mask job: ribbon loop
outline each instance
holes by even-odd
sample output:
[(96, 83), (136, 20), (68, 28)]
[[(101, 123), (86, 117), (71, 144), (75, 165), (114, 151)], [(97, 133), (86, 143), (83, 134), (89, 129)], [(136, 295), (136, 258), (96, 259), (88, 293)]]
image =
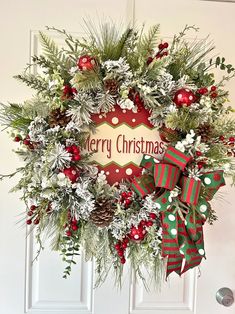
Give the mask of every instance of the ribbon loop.
[(182, 189), (181, 196), (180, 194), (180, 199), (181, 201), (192, 205), (196, 205), (198, 202), (199, 195), (201, 188), (201, 180), (195, 180), (194, 178), (190, 178), (185, 176), (183, 176), (181, 180), (180, 185)]
[(183, 153), (175, 148), (171, 146), (170, 145), (167, 149), (163, 158), (163, 162), (165, 163), (169, 163), (175, 165), (183, 171), (187, 164), (191, 159), (191, 157), (186, 154)]
[[(209, 215), (210, 205), (207, 201), (212, 199), (214, 195), (221, 186), (226, 185), (223, 176), (223, 171), (215, 171), (204, 173), (198, 180), (181, 174), (184, 170), (191, 157), (185, 154), (170, 145), (166, 150), (162, 162), (152, 156), (148, 155), (144, 155), (140, 165), (147, 170), (142, 176), (134, 178), (132, 182), (132, 188), (139, 196), (144, 197), (148, 194), (158, 191), (160, 195), (156, 195), (155, 204), (161, 213), (163, 233), (162, 240), (162, 256), (167, 258), (167, 276), (174, 271), (180, 275), (189, 269), (199, 265), (202, 259), (205, 255), (203, 235), (203, 225)], [(181, 187), (181, 194), (177, 196), (178, 200), (177, 209), (174, 204), (171, 193), (177, 184)], [(179, 200), (189, 206), (188, 212), (183, 211), (179, 211), (178, 207), (181, 204)], [(185, 259), (185, 264), (182, 270), (183, 259)]]
[(174, 165), (166, 164), (161, 163), (156, 165), (154, 171), (154, 177), (155, 185), (158, 187), (162, 187), (167, 189), (170, 190), (174, 189), (179, 179), (180, 173), (180, 169)]

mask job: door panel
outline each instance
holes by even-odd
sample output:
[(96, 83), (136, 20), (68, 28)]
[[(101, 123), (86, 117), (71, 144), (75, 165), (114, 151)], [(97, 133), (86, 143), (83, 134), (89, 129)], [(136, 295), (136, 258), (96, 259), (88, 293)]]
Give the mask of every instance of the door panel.
[[(220, 220), (212, 227), (207, 225), (205, 229), (207, 260), (202, 262), (201, 270), (192, 270), (180, 278), (173, 275), (167, 282), (163, 282), (161, 292), (151, 286), (148, 292), (144, 289), (143, 285), (132, 278), (130, 270), (126, 267), (123, 288), (120, 292), (113, 285), (112, 273), (103, 286), (94, 291), (94, 264), (85, 262), (82, 255), (72, 272), (72, 276), (66, 280), (62, 279), (63, 267), (60, 256), (48, 249), (48, 244), (37, 262), (32, 265), (37, 249), (33, 240), (33, 234), (26, 237), (25, 227), (15, 223), (20, 220), (25, 206), (18, 199), (20, 194), (7, 194), (13, 184), (17, 182), (17, 177), (0, 183), (1, 202), (0, 219), (0, 314), (42, 313), (47, 314), (93, 313), (98, 314), (163, 314), (230, 314), (235, 313), (235, 307), (224, 308), (215, 301), (215, 294), (218, 289), (226, 285), (235, 291), (235, 247), (233, 202), (234, 198), (233, 191), (229, 184), (219, 192), (219, 197), (213, 202)], [(31, 95), (31, 91), (14, 80), (11, 76), (21, 72), (32, 55), (40, 52), (40, 46), (38, 42), (38, 31), (43, 29), (47, 25), (65, 29), (79, 35), (85, 33), (81, 26), (83, 17), (88, 16), (97, 21), (107, 16), (116, 21), (140, 25), (145, 22), (147, 26), (154, 23), (161, 23), (161, 36), (170, 41), (174, 33), (179, 31), (187, 24), (195, 24), (201, 28), (197, 37), (201, 38), (211, 33), (218, 49), (230, 63), (235, 64), (234, 48), (235, 26), (234, 16), (235, 4), (195, 0), (168, 0), (160, 1), (122, 0), (118, 1), (110, 0), (70, 0), (32, 1), (28, 0), (14, 1), (1, 2), (0, 23), (1, 44), (0, 57), (1, 62), (0, 81), (0, 101), (5, 102), (10, 101), (20, 102)], [(20, 163), (12, 151), (15, 147), (9, 139), (7, 132), (0, 133), (1, 153), (0, 173), (12, 173)], [(228, 86), (231, 96), (231, 101), (235, 101), (235, 91), (231, 82)], [(61, 38), (52, 33), (57, 43), (62, 44)], [(188, 34), (190, 39), (195, 34)]]

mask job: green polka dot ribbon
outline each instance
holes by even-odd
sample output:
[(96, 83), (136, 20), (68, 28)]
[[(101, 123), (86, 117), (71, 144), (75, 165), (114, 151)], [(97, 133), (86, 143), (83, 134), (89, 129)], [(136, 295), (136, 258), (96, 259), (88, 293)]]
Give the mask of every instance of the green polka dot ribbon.
[[(143, 198), (147, 195), (156, 191), (157, 196), (155, 201), (158, 209), (161, 213), (163, 230), (162, 251), (162, 256), (167, 258), (167, 276), (174, 271), (180, 275), (189, 269), (199, 265), (202, 259), (205, 255), (203, 235), (203, 225), (209, 215), (210, 207), (209, 202), (221, 186), (225, 185), (222, 170), (208, 172), (203, 174), (197, 179), (186, 176), (183, 172), (188, 163), (191, 159), (191, 157), (177, 150), (176, 148), (169, 146), (166, 151), (162, 161), (159, 160), (149, 155), (144, 155), (142, 160), (140, 166), (148, 170), (145, 174), (133, 180), (132, 185), (133, 190)], [(177, 196), (180, 202), (184, 203), (189, 207), (188, 211), (176, 209), (170, 192), (177, 186), (181, 187), (181, 193)], [(186, 261), (182, 267), (184, 259)]]
[[(193, 218), (189, 213), (183, 221), (178, 212), (174, 213), (172, 211), (162, 212), (163, 239), (162, 242), (162, 256), (167, 258), (167, 271), (166, 276), (173, 272), (175, 272), (180, 275), (187, 271), (189, 269), (199, 265), (201, 261), (205, 254), (204, 248), (202, 222), (200, 216), (196, 214)], [(186, 260), (183, 267), (183, 262), (184, 258)]]

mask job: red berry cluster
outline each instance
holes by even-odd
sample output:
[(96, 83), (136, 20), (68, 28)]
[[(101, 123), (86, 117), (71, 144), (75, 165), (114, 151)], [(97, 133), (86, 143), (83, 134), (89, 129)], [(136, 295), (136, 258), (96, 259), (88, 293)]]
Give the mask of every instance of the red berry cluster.
[(40, 220), (40, 218), (37, 212), (36, 211), (38, 207), (35, 205), (31, 205), (27, 213), (27, 214), (30, 218), (26, 220), (26, 224), (31, 226), (32, 222), (36, 225), (39, 224)]
[(120, 201), (123, 205), (124, 203), (124, 207), (127, 208), (131, 205), (132, 201), (132, 197), (133, 195), (132, 191), (126, 192), (125, 191), (121, 193), (121, 196)]
[(148, 57), (147, 61), (147, 65), (148, 65), (155, 59), (153, 58), (157, 59), (161, 59), (163, 57), (168, 55), (168, 53), (167, 49), (169, 45), (167, 42), (165, 42), (158, 45), (159, 52), (158, 50), (157, 54), (153, 57)]
[(36, 143), (31, 141), (30, 138), (30, 137), (28, 134), (23, 140), (22, 137), (20, 135), (16, 135), (18, 136), (15, 136), (14, 141), (17, 142), (21, 142), (22, 140), (23, 144), (29, 149), (32, 150), (36, 147), (35, 146)]
[(137, 112), (141, 112), (144, 107), (144, 102), (142, 98), (140, 96), (139, 92), (135, 91), (132, 87), (129, 91), (128, 98), (134, 102), (135, 106), (137, 106)]
[(132, 225), (131, 230), (128, 236), (132, 241), (136, 241), (137, 242), (142, 241), (145, 237), (147, 233), (146, 228), (147, 227), (151, 227), (156, 219), (156, 217), (157, 217), (155, 213), (150, 213), (149, 216), (149, 220), (141, 220), (137, 227), (133, 226)]
[[(198, 169), (202, 169), (206, 164), (206, 157), (205, 159), (201, 159), (201, 160), (197, 162), (197, 165)], [(196, 151), (195, 153), (196, 157), (202, 157), (203, 153), (200, 151)]]
[(129, 240), (126, 236), (122, 241), (118, 241), (115, 245), (116, 246), (114, 246), (120, 259), (121, 264), (125, 264), (126, 260), (124, 254), (125, 256), (125, 250), (126, 250), (128, 246)]
[(63, 92), (62, 99), (72, 99), (77, 92), (76, 88), (74, 88), (69, 85), (65, 85), (63, 88)]
[(160, 44), (159, 43), (158, 48), (159, 50), (155, 57), (157, 59), (161, 59), (163, 57), (168, 55), (168, 53), (167, 49), (169, 45), (167, 42), (165, 42)]
[(72, 155), (72, 159), (70, 160), (75, 161), (79, 161), (81, 158), (80, 151), (80, 147), (75, 145), (70, 145), (72, 146), (68, 146), (65, 148), (67, 152), (68, 152)]
[(201, 95), (205, 95), (209, 94), (211, 98), (216, 98), (218, 97), (218, 93), (216, 92), (217, 88), (217, 87), (213, 85), (212, 87), (211, 85), (210, 92), (207, 87), (203, 87), (197, 90), (197, 93)]
[(68, 237), (71, 237), (75, 231), (76, 232), (79, 229), (78, 224), (78, 222), (76, 218), (72, 218), (71, 215), (70, 209), (68, 212), (68, 223), (63, 227), (68, 230), (65, 231), (65, 232)]

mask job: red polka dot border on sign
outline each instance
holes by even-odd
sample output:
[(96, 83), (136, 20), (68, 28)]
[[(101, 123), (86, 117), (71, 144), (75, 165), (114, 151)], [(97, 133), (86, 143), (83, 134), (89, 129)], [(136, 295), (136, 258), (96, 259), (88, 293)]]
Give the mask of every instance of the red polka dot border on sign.
[(123, 167), (121, 167), (114, 162), (104, 167), (102, 166), (98, 166), (99, 170), (100, 171), (104, 171), (105, 174), (107, 179), (108, 183), (112, 185), (121, 182), (122, 179), (127, 179), (131, 180), (134, 176), (138, 176), (141, 173), (142, 169), (138, 166), (134, 165), (136, 164), (131, 163)]
[(112, 111), (105, 114), (98, 114), (92, 115), (92, 119), (95, 123), (97, 126), (105, 122), (110, 124), (111, 126), (116, 127), (123, 123), (124, 123), (133, 128), (134, 128), (142, 124), (150, 128), (154, 128), (152, 124), (148, 121), (149, 116), (149, 112), (147, 109), (143, 108), (140, 112), (136, 112), (136, 113), (131, 110), (125, 109), (121, 109), (119, 105), (115, 105)]

